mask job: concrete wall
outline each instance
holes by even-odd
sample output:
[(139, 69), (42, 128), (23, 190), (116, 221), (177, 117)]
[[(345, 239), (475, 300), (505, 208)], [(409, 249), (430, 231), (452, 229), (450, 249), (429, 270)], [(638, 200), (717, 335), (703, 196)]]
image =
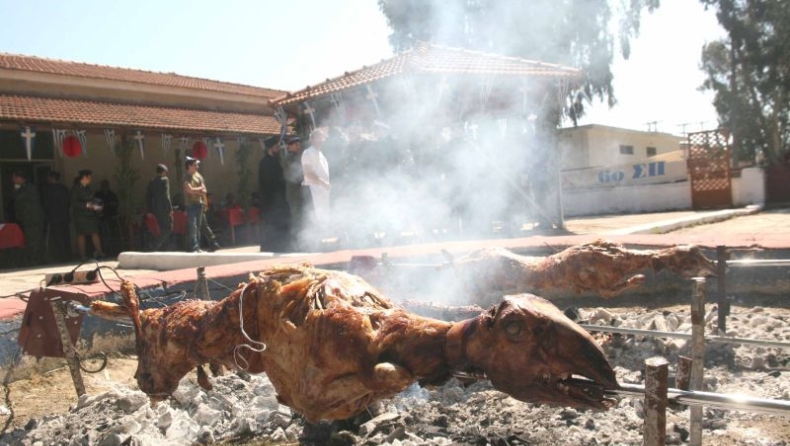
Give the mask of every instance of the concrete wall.
[(688, 172), (685, 160), (666, 161), (658, 159), (654, 161), (621, 165), (572, 170), (565, 170), (561, 173), (563, 188), (568, 189), (594, 188), (601, 187), (610, 188), (614, 186), (639, 185), (665, 183), (669, 183), (688, 180)]
[(583, 189), (563, 190), (563, 199), (565, 217), (607, 214), (628, 213), (641, 213), (687, 209), (691, 209), (690, 183), (686, 181), (681, 182), (647, 185), (629, 185)]
[[(565, 217), (607, 214), (656, 212), (663, 211), (692, 209), (690, 181), (678, 181), (680, 182), (657, 184), (620, 184), (607, 187), (571, 188), (562, 189)], [(739, 207), (765, 203), (764, 172), (761, 168), (744, 168), (741, 173), (741, 177), (732, 179), (732, 189), (733, 205)]]
[(742, 168), (740, 178), (733, 178), (732, 183), (733, 206), (744, 206), (754, 204), (761, 204), (765, 203), (766, 194), (765, 191), (765, 173), (763, 169), (758, 167)]

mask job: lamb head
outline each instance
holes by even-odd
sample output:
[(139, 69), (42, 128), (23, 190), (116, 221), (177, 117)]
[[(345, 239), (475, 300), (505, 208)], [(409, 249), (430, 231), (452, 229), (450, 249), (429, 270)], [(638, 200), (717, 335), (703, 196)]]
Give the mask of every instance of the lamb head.
[(615, 401), (604, 397), (604, 390), (618, 389), (615, 374), (603, 352), (590, 335), (546, 300), (529, 294), (504, 297), (503, 301), (477, 317), (455, 324), (447, 333), (447, 355), (455, 368), (478, 374), (483, 371), (495, 388), (521, 401), (536, 403), (547, 403), (582, 408), (606, 409)]

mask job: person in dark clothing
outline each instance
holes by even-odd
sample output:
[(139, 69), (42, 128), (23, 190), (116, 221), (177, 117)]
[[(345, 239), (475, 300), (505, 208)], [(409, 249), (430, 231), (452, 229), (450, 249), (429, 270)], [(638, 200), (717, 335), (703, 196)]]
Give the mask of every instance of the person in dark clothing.
[(55, 171), (50, 171), (47, 176), (47, 184), (44, 190), (44, 199), (43, 203), (44, 207), (47, 234), (48, 256), (53, 260), (60, 262), (70, 261), (71, 253), (70, 230), (70, 194), (67, 186), (60, 182), (60, 174)]
[(279, 137), (270, 137), (264, 141), (266, 152), (259, 164), (258, 180), (261, 220), (263, 229), (260, 241), (260, 251), (283, 252), (288, 249), (288, 228), (290, 211), (286, 200), (284, 175), (279, 155)]
[(118, 216), (119, 200), (117, 196), (110, 188), (109, 181), (107, 180), (102, 180), (100, 190), (95, 193), (94, 198), (101, 200), (102, 205), (103, 207), (100, 213), (100, 218), (105, 219), (114, 218)]
[(158, 251), (167, 246), (167, 242), (173, 229), (173, 215), (167, 166), (163, 164), (159, 164), (156, 168), (157, 175), (148, 183), (146, 194), (146, 203), (148, 211), (154, 215), (157, 221), (159, 229), (159, 235), (154, 242), (152, 248), (153, 251)]
[(75, 231), (77, 235), (78, 247), (82, 262), (88, 259), (86, 252), (86, 236), (90, 236), (95, 249), (94, 258), (99, 259), (105, 257), (102, 247), (99, 232), (99, 221), (98, 212), (102, 211), (102, 207), (94, 198), (94, 192), (90, 185), (92, 180), (92, 172), (86, 169), (79, 171), (78, 176), (75, 180), (75, 184), (71, 192), (71, 207), (75, 224)]
[(286, 200), (289, 207), (290, 215), (290, 235), (292, 242), (292, 248), (299, 249), (299, 241), (300, 237), (308, 218), (312, 201), (308, 186), (303, 185), (304, 177), (301, 161), (302, 152), (301, 141), (300, 137), (291, 137), (287, 143), (287, 152), (285, 157), (284, 170)]
[(44, 213), (41, 204), (38, 191), (35, 186), (28, 182), (25, 174), (21, 172), (14, 172), (12, 175), (12, 181), (14, 184), (13, 198), (14, 202), (14, 214), (16, 221), (24, 232), (28, 263), (35, 265), (43, 263), (43, 243)]
[(102, 206), (102, 210), (98, 213), (99, 217), (99, 225), (101, 237), (104, 242), (108, 253), (115, 253), (120, 252), (121, 248), (119, 243), (120, 237), (120, 224), (118, 224), (118, 218), (119, 200), (117, 195), (110, 188), (109, 181), (105, 179), (101, 181), (100, 190), (93, 195), (96, 202)]

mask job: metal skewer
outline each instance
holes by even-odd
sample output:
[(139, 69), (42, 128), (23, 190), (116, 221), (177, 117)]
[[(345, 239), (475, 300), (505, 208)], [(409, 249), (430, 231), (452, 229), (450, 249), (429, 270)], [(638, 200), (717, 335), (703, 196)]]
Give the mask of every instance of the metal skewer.
[[(759, 398), (729, 394), (723, 394), (699, 391), (686, 391), (669, 387), (667, 395), (669, 400), (682, 404), (692, 406), (702, 406), (713, 407), (722, 409), (778, 413), (790, 416), (790, 401)], [(621, 384), (621, 389), (604, 391), (604, 395), (615, 396), (644, 397), (645, 387), (640, 385), (630, 384)]]

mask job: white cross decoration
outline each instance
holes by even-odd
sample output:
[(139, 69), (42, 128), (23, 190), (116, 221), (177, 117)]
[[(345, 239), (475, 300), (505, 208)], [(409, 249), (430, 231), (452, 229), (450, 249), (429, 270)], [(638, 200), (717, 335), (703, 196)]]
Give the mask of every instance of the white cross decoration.
[(187, 148), (189, 141), (189, 137), (185, 136), (183, 136), (179, 138), (179, 151), (183, 151)]
[(166, 156), (171, 146), (173, 136), (169, 134), (162, 134), (161, 137), (161, 145), (163, 152), (164, 155)]
[(115, 131), (111, 129), (105, 129), (104, 132), (105, 138), (111, 152), (115, 155), (115, 150), (116, 138)]
[(379, 116), (380, 118), (380, 111), (379, 106), (377, 100), (378, 95), (373, 89), (371, 85), (367, 84), (365, 86), (367, 92), (365, 96), (365, 98), (373, 102), (374, 107), (378, 118)]
[(287, 127), (287, 121), (288, 117), (287, 114), (282, 106), (278, 106), (274, 113), (274, 117), (280, 125), (280, 139), (283, 139), (286, 133)]
[(566, 101), (569, 88), (569, 83), (568, 79), (562, 79), (557, 81), (557, 105), (560, 107), (560, 111), (563, 111), (565, 107), (567, 101)]
[(202, 141), (206, 147), (206, 158), (208, 158), (210, 154), (210, 148), (212, 145), (211, 140), (212, 139), (208, 137), (204, 137), (203, 136)]
[(521, 93), (522, 97), (522, 113), (526, 115), (527, 114), (528, 104), (528, 90), (529, 92), (528, 84), (526, 79), (522, 80), (522, 86), (517, 90)]
[(74, 131), (74, 133), (77, 137), (81, 145), (82, 149), (82, 154), (83, 158), (87, 158), (88, 154), (87, 153), (87, 138), (86, 131), (82, 130), (78, 130)]
[(311, 120), (312, 126), (314, 128), (316, 127), (315, 114), (314, 116), (315, 110), (310, 105), (308, 101), (304, 102), (303, 114), (305, 114), (309, 115)]
[(57, 129), (52, 129), (53, 137), (53, 143), (60, 156), (63, 157), (63, 148), (62, 144), (67, 130)]
[(217, 137), (213, 145), (213, 146), (217, 151), (220, 158), (221, 165), (224, 165), (224, 150), (225, 146), (222, 142), (220, 137)]
[(485, 110), (488, 103), (493, 86), (493, 80), (494, 80), (493, 76), (486, 76), (483, 81), (480, 92), (480, 105), (481, 109)]
[(145, 138), (143, 133), (141, 130), (137, 130), (134, 135), (133, 138), (137, 143), (141, 158), (142, 159), (144, 159), (144, 140)]
[(442, 100), (444, 93), (447, 88), (447, 77), (445, 74), (441, 79), (438, 87), (437, 104), (440, 104)]
[(28, 126), (20, 128), (22, 129), (20, 133), (21, 137), (25, 140), (26, 153), (28, 161), (32, 161), (32, 153), (33, 143), (36, 133)]
[(336, 110), (341, 116), (344, 119), (346, 114), (345, 111), (345, 107), (342, 95), (343, 94), (339, 92), (330, 94), (330, 100), (333, 104)]

